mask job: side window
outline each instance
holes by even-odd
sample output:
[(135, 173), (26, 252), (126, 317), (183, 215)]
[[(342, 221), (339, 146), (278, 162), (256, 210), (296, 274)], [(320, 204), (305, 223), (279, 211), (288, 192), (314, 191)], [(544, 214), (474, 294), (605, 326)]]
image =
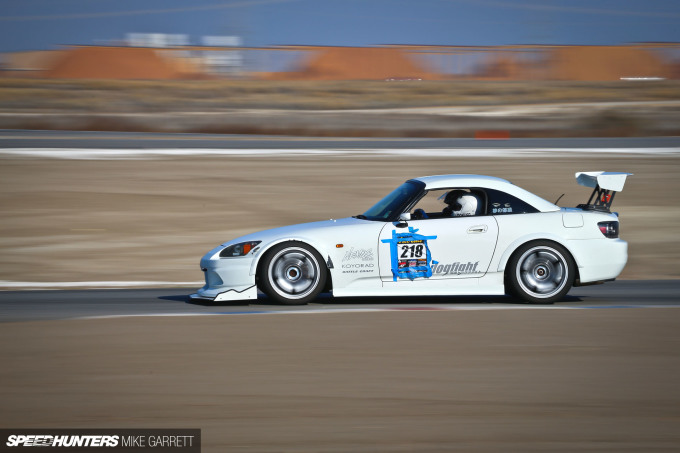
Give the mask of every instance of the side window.
[(434, 190), (429, 190), (416, 204), (411, 211), (412, 213), (419, 209), (426, 213), (428, 218), (439, 218), (442, 211), (446, 206), (443, 198), (447, 192), (446, 190), (436, 189)]
[[(416, 204), (411, 210), (412, 219), (417, 220), (455, 217), (464, 216), (478, 216), (487, 214), (486, 209), (488, 205), (486, 196), (483, 190), (472, 188), (448, 188), (444, 189), (436, 189), (428, 191)], [(466, 200), (463, 205), (456, 203), (461, 197)]]
[(535, 213), (539, 212), (538, 210), (529, 204), (511, 195), (501, 191), (490, 189), (485, 189), (488, 198), (487, 213), (493, 215), (505, 215), (514, 214)]

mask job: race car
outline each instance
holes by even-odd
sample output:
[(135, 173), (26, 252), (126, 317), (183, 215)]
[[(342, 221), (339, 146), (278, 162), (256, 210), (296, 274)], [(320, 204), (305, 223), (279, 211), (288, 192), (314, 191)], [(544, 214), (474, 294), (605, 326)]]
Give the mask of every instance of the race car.
[(444, 175), (420, 177), (406, 181), (364, 213), (352, 217), (276, 228), (236, 238), (209, 251), (200, 261), (206, 284), (190, 298), (214, 301), (248, 300), (258, 298), (258, 288), (272, 299), (284, 304), (306, 304), (325, 290), (335, 296), (500, 295), (509, 294), (531, 303), (549, 303), (562, 299), (572, 287), (614, 280), (622, 271), (627, 261), (627, 242), (619, 238), (619, 217), (610, 210), (615, 195), (622, 190), (629, 172), (576, 172), (577, 183), (593, 189), (588, 201), (574, 208), (557, 206), (501, 178), (477, 175)]

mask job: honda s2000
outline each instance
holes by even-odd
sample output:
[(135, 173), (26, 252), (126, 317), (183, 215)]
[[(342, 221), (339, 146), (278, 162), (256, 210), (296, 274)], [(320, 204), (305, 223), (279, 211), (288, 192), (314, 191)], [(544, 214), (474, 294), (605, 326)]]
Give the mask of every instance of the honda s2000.
[(572, 287), (614, 280), (627, 262), (627, 243), (619, 238), (619, 217), (610, 211), (615, 194), (622, 190), (628, 173), (583, 172), (576, 174), (577, 183), (593, 189), (588, 202), (573, 208), (562, 208), (500, 178), (475, 175), (447, 175), (422, 177), (408, 180), (364, 213), (353, 217), (277, 228), (247, 235), (225, 243), (208, 252), (199, 262), (207, 283), (191, 298), (218, 301), (256, 299), (259, 289), (273, 299), (285, 304), (304, 304), (314, 299), (324, 290), (336, 296), (473, 295), (513, 295), (533, 303), (546, 303), (562, 299)]

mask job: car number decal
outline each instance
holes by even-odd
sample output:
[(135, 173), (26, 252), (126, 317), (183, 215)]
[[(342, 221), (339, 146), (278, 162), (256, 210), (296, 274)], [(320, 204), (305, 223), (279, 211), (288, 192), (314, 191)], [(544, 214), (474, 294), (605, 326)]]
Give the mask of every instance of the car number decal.
[(430, 265), (431, 259), (431, 254), (428, 245), (428, 240), (434, 240), (438, 236), (426, 236), (417, 234), (418, 229), (409, 227), (408, 232), (400, 233), (392, 229), (392, 238), (380, 241), (390, 245), (391, 269), (393, 276), (393, 281), (400, 279), (428, 278), (432, 276), (432, 269)]

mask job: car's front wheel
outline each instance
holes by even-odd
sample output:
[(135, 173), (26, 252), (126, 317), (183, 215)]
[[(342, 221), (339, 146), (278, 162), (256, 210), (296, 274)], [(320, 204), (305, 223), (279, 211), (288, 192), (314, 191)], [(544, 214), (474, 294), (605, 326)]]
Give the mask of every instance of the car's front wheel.
[(568, 251), (558, 244), (547, 241), (534, 241), (520, 247), (512, 256), (507, 266), (507, 283), (511, 293), (531, 303), (550, 303), (562, 299), (572, 287), (576, 273), (574, 261)]
[(260, 267), (259, 276), (260, 289), (273, 299), (281, 303), (290, 305), (305, 304), (317, 297), (324, 288), (326, 280), (326, 268), (320, 255), (312, 247), (300, 242), (288, 242), (274, 246), (263, 258), (263, 262)]

